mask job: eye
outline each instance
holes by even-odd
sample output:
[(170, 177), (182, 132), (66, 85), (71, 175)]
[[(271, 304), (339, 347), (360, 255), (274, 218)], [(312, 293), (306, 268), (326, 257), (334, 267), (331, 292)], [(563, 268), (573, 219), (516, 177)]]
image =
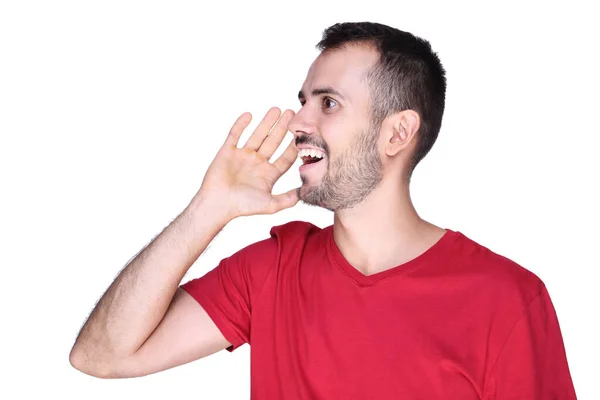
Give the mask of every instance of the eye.
[(324, 97), (322, 103), (324, 109), (330, 109), (337, 105), (336, 101), (328, 97)]

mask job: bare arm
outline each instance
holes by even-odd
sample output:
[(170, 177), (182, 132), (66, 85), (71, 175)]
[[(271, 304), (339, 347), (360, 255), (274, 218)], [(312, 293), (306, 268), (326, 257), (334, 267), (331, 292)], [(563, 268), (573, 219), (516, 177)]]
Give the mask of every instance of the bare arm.
[[(173, 299), (178, 286), (186, 272), (217, 234), (228, 223), (228, 217), (219, 211), (219, 206), (199, 198), (196, 202), (192, 203), (124, 269), (110, 286), (93, 311), (82, 329), (70, 354), (70, 360), (73, 366), (89, 374), (110, 377), (117, 363), (136, 353), (162, 320)], [(200, 317), (204, 310), (186, 293), (181, 293), (189, 298), (186, 303), (173, 301), (172, 307), (201, 308), (195, 311)]]
[(237, 143), (243, 130), (250, 122), (250, 114), (243, 114), (234, 124), (223, 146), (209, 167), (199, 191), (185, 210), (130, 263), (121, 272), (100, 300), (83, 327), (70, 353), (70, 362), (76, 368), (90, 375), (107, 378), (140, 376), (166, 369), (209, 355), (230, 345), (200, 305), (178, 286), (186, 272), (217, 234), (231, 220), (239, 216), (274, 213), (297, 204), (298, 199), (296, 189), (277, 195), (271, 193), (274, 184), (293, 164), (298, 153), (293, 140), (283, 154), (272, 165), (269, 160), (283, 139), (293, 112), (288, 111), (282, 115), (279, 109), (271, 109), (267, 114), (243, 148), (237, 148)]

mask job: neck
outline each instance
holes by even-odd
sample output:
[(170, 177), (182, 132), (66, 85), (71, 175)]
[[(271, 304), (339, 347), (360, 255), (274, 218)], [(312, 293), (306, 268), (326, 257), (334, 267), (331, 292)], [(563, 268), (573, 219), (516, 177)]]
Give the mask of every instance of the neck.
[(334, 215), (334, 238), (337, 245), (350, 264), (366, 275), (374, 274), (401, 264), (414, 258), (429, 248), (444, 234), (444, 230), (420, 218), (412, 203), (408, 184), (400, 185), (386, 184), (385, 179), (363, 202), (350, 209), (336, 211)]

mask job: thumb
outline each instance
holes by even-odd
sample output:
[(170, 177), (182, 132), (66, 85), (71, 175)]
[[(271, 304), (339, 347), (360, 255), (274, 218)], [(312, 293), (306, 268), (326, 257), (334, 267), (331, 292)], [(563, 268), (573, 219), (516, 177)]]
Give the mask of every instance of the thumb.
[(277, 195), (273, 195), (273, 200), (270, 207), (269, 212), (271, 213), (275, 213), (284, 209), (292, 207), (297, 204), (299, 200), (297, 192), (300, 188), (295, 188), (286, 192)]

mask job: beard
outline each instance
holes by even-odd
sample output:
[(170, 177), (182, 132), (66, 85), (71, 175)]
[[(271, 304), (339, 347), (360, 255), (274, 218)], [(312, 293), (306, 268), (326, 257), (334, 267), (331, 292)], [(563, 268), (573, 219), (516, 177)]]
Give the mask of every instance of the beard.
[(306, 177), (301, 176), (302, 186), (297, 192), (299, 200), (306, 204), (325, 208), (331, 211), (337, 211), (350, 208), (360, 203), (379, 185), (383, 177), (383, 165), (377, 148), (378, 132), (371, 123), (368, 131), (359, 133), (354, 140), (342, 154), (331, 161), (327, 158), (328, 165), (320, 184), (312, 187), (305, 187), (308, 183)]

